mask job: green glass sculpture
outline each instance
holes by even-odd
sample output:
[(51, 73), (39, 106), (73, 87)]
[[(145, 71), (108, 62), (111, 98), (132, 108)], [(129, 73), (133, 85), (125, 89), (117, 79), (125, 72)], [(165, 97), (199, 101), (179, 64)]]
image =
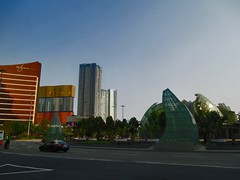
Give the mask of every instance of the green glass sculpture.
[(199, 137), (197, 125), (195, 120), (191, 113), (183, 103), (179, 101), (177, 97), (168, 89), (167, 89), (163, 91), (162, 100), (163, 98), (163, 105), (166, 117), (166, 125), (165, 130), (163, 135), (160, 139), (161, 142), (190, 142), (194, 144), (198, 144), (199, 142)]
[(62, 130), (62, 125), (59, 117), (57, 112), (55, 112), (54, 115), (54, 117), (50, 124), (50, 126), (49, 130), (47, 134), (46, 140), (63, 140), (64, 138)]

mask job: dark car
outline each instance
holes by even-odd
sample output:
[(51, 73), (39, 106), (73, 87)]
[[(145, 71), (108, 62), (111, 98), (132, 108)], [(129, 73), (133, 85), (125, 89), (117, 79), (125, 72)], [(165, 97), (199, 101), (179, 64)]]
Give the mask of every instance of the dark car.
[(67, 152), (69, 150), (69, 146), (65, 141), (61, 140), (52, 140), (50, 141), (49, 141), (40, 146), (39, 149), (41, 151), (51, 151), (56, 152), (60, 151)]

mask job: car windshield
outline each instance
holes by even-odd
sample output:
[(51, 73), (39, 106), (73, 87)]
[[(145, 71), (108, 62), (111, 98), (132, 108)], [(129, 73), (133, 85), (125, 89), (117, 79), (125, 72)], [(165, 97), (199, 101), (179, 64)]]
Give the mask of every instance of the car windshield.
[(60, 140), (52, 140), (50, 141), (49, 141), (46, 143), (44, 144), (65, 144), (65, 142)]
[(58, 141), (58, 144), (65, 144), (65, 142), (63, 141)]

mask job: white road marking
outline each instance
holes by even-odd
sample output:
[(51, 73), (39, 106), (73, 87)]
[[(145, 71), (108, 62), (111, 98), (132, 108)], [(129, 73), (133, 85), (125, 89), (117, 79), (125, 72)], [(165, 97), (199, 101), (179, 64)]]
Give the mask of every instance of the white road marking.
[(131, 156), (138, 156), (140, 154), (136, 154), (124, 153), (113, 153), (111, 154), (118, 155), (123, 155), (126, 156), (124, 155)]
[(163, 165), (179, 166), (183, 166), (196, 167), (202, 167), (211, 168), (215, 168), (230, 169), (240, 169), (240, 167), (229, 166), (225, 166), (209, 165), (202, 165), (190, 164), (174, 163), (170, 163), (156, 162), (140, 161), (136, 161), (136, 163), (146, 164), (150, 164)]
[[(215, 165), (199, 164), (193, 164), (175, 163), (170, 163), (150, 161), (131, 161), (115, 160), (109, 159), (91, 158), (85, 158), (67, 157), (52, 156), (44, 155), (32, 155), (30, 156), (41, 157), (51, 158), (66, 159), (80, 160), (93, 161), (97, 161), (112, 162), (116, 162), (123, 163), (127, 162), (134, 163), (145, 164), (160, 165), (177, 166), (197, 167), (212, 168), (232, 169), (240, 169), (240, 167), (228, 166)], [(3, 152), (1, 153), (14, 154), (25, 156), (29, 156), (29, 154), (12, 153), (10, 152)]]
[(19, 174), (35, 173), (49, 171), (53, 171), (53, 169), (37, 168), (35, 167), (23, 166), (11, 164), (3, 164), (5, 165), (0, 165), (0, 168), (8, 166), (13, 167), (26, 169), (30, 169), (31, 170), (20, 171), (6, 172), (0, 173), (0, 176), (6, 175)]
[(177, 155), (173, 157), (182, 158), (205, 158), (205, 156), (187, 156)]

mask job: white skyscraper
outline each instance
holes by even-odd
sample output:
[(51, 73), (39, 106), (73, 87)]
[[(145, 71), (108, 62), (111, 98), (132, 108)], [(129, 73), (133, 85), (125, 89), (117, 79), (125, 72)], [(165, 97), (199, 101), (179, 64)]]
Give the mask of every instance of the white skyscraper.
[(109, 104), (108, 100), (109, 102), (108, 97), (109, 97), (108, 94), (108, 90), (103, 90), (102, 88), (101, 93), (100, 108), (100, 115), (105, 122), (106, 120), (106, 119), (108, 116), (108, 105)]
[(109, 99), (109, 104), (108, 108), (109, 112), (109, 116), (112, 116), (113, 120), (117, 120), (117, 90), (113, 89), (109, 89), (108, 91)]
[(103, 119), (105, 121), (107, 117), (112, 116), (113, 120), (117, 120), (117, 90), (113, 89), (110, 89), (106, 90), (101, 90), (101, 102), (100, 115)]

